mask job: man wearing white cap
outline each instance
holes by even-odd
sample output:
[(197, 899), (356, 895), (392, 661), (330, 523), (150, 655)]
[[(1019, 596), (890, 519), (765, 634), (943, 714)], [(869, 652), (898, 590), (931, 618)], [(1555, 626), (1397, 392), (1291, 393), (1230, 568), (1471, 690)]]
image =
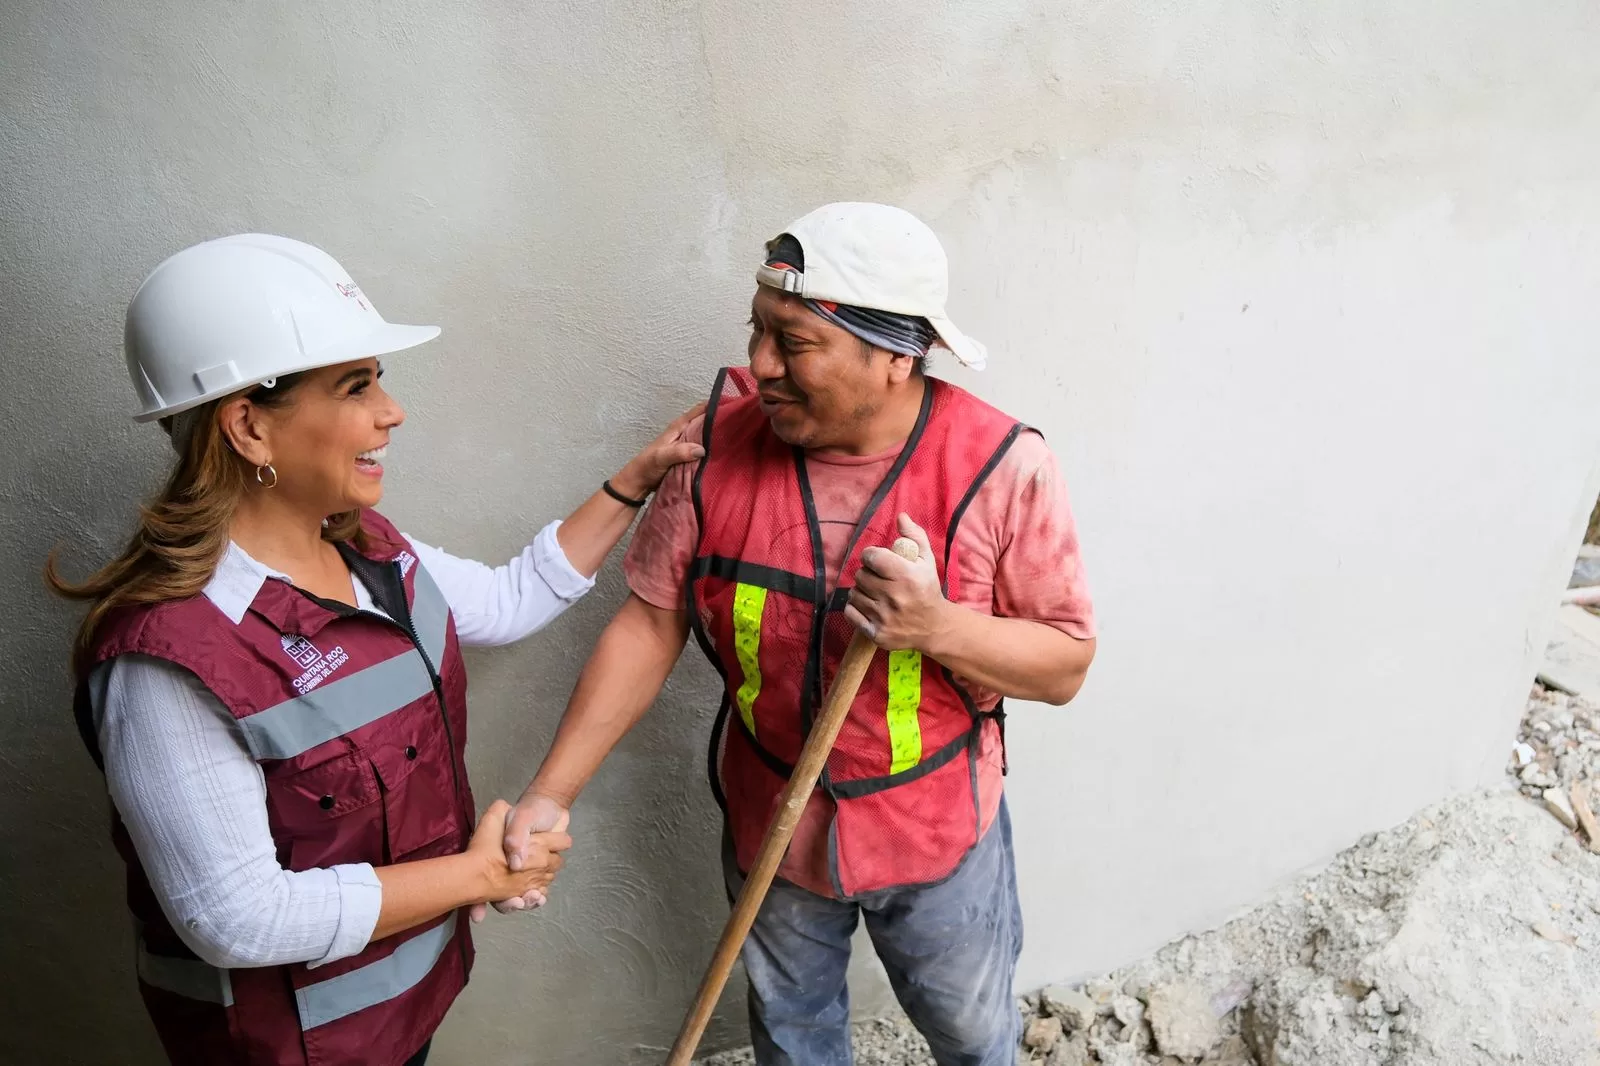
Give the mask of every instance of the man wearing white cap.
[[(624, 561), (632, 594), (605, 631), (580, 678), (553, 746), (511, 819), (505, 846), (514, 869), (527, 835), (558, 824), (610, 749), (651, 704), (691, 633), (726, 682), (711, 745), (711, 785), (725, 811), (725, 877), (730, 896), (738, 890), (852, 632), (861, 627), (888, 653), (876, 656), (744, 948), (756, 1060), (763, 1066), (847, 1066), (850, 1060), (846, 974), (852, 932), (863, 918), (900, 1000), (943, 1066), (1013, 1066), (1019, 1026), (1011, 988), (1021, 937), (1009, 820), (1003, 800), (1003, 697), (1064, 704), (1076, 694), (1094, 653), (1094, 625), (1072, 518), (1054, 459), (1038, 435), (965, 391), (923, 373), (930, 350), (943, 349), (971, 368), (982, 368), (987, 353), (946, 317), (947, 264), (937, 237), (910, 213), (881, 204), (837, 203), (813, 211), (770, 242), (751, 307), (748, 369), (723, 370), (703, 419), (684, 431), (707, 455), (667, 477)], [(908, 563), (883, 547), (900, 534), (918, 542), (920, 561)]]

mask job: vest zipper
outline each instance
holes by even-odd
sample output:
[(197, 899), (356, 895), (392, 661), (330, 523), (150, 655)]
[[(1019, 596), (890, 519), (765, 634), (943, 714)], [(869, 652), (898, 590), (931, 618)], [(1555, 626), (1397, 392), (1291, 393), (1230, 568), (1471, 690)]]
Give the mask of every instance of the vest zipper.
[[(391, 597), (379, 595), (379, 590), (369, 585), (368, 590), (379, 605), (392, 612), (387, 616), (324, 601), (308, 593), (309, 597), (340, 614), (364, 614), (402, 629), (421, 658), (429, 674), (446, 737), (451, 771), (454, 806), (458, 819), (462, 811), (462, 799), (456, 742), (449, 720), (442, 679), (427, 653), (414, 624), (411, 608), (404, 589), (404, 574), (397, 560), (386, 565), (386, 576), (391, 577), (399, 593), (398, 600), (386, 604), (382, 601)], [(359, 581), (361, 571), (373, 562), (340, 544), (339, 549)], [(464, 982), (470, 969), (467, 937), (453, 936), (461, 959)], [(469, 817), (463, 827), (464, 844), (470, 842), (476, 820)], [(392, 616), (397, 606), (404, 619), (403, 625)], [(389, 846), (385, 830), (385, 850)], [(394, 591), (385, 587), (384, 592)]]
[[(400, 597), (396, 604), (379, 604), (390, 609), (391, 613), (387, 615), (366, 611), (333, 601), (324, 600), (309, 593), (303, 593), (321, 606), (343, 617), (362, 615), (399, 628), (405, 633), (424, 663), (439, 706), (439, 711), (449, 747), (453, 794), (458, 817), (463, 809), (455, 740), (449, 720), (441, 677), (428, 655), (415, 628), (409, 604), (404, 595), (404, 575), (400, 572), (398, 563), (390, 563), (400, 591)], [(474, 822), (469, 821), (463, 829), (470, 841)], [(393, 616), (396, 612), (404, 615), (403, 624)], [(395, 606), (399, 607), (399, 612), (392, 611)], [(373, 599), (380, 599), (374, 592)]]
[[(409, 603), (404, 594), (404, 574), (397, 561), (389, 564), (402, 592), (398, 604), (404, 610), (405, 629), (429, 673), (437, 700), (442, 724), (446, 735), (451, 772), (454, 804), (459, 818), (462, 808), (462, 800), (459, 773), (457, 766), (459, 760), (455, 740), (448, 716), (447, 704), (442, 685), (442, 680), (426, 652), (415, 627)], [(463, 980), (466, 980), (469, 969), (466, 938), (458, 935), (452, 937), (456, 941), (463, 969)], [(474, 827), (473, 821), (469, 818), (463, 828), (464, 844), (470, 843)]]

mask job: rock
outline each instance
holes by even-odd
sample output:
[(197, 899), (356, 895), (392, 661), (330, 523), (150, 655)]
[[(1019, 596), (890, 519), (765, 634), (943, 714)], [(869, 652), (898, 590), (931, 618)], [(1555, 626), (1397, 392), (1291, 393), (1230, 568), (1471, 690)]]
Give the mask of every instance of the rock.
[(1147, 977), (1140, 975), (1135, 975), (1126, 980), (1121, 988), (1123, 994), (1134, 998), (1142, 1002), (1146, 1000), (1151, 989), (1153, 987)]
[(1095, 1003), (1099, 1015), (1108, 1017), (1112, 1014), (1111, 1000), (1117, 993), (1117, 988), (1111, 981), (1102, 978), (1088, 982), (1085, 986), (1085, 991)]
[(1584, 557), (1580, 556), (1576, 561), (1569, 582), (1569, 588), (1576, 588), (1600, 585), (1600, 556)]
[(1029, 1022), (1024, 1035), (1024, 1044), (1028, 1047), (1041, 1051), (1048, 1051), (1063, 1037), (1063, 1024), (1059, 1018), (1048, 1016), (1039, 1016)]
[(1546, 788), (1553, 787), (1556, 783), (1539, 763), (1535, 762), (1530, 764), (1521, 771), (1519, 777), (1523, 784), (1529, 785), (1538, 788)]
[(1118, 995), (1112, 998), (1111, 1003), (1113, 1016), (1125, 1027), (1136, 1028), (1144, 1019), (1145, 1006), (1132, 996)]
[(1102, 1042), (1092, 1046), (1101, 1066), (1145, 1066), (1143, 1054), (1131, 1045), (1115, 1042)]
[(1204, 1060), (1203, 1066), (1255, 1066), (1255, 1060), (1242, 1036), (1235, 1035), (1227, 1038), (1213, 1056)]
[(1557, 788), (1547, 788), (1543, 794), (1543, 802), (1547, 810), (1569, 829), (1576, 829), (1578, 825), (1576, 814), (1567, 795)]
[(1369, 1030), (1380, 1034), (1380, 1040), (1387, 1040), (1388, 1017), (1380, 994), (1375, 989), (1360, 1001), (1357, 1010), (1365, 1018)]
[(1548, 922), (1537, 921), (1531, 924), (1533, 931), (1541, 937), (1546, 940), (1571, 946), (1576, 946), (1577, 942), (1576, 938), (1570, 934), (1563, 931)]
[(1083, 1034), (1079, 1033), (1058, 1042), (1045, 1060), (1045, 1066), (1092, 1066), (1092, 1061), (1087, 1040)]
[(1535, 751), (1531, 746), (1523, 742), (1519, 742), (1513, 749), (1513, 758), (1515, 766), (1520, 770), (1526, 767), (1534, 761)]
[(1180, 981), (1158, 987), (1151, 992), (1148, 1004), (1148, 1015), (1155, 1046), (1162, 1054), (1189, 1059), (1201, 1059), (1221, 1042), (1222, 1032), (1210, 998), (1203, 987), (1192, 981)]
[(1095, 1001), (1082, 991), (1053, 985), (1043, 990), (1040, 995), (1040, 1005), (1044, 1012), (1060, 1020), (1067, 1031), (1083, 1031), (1093, 1025), (1098, 1016), (1098, 1010)]
[(1253, 982), (1246, 978), (1236, 977), (1211, 998), (1211, 1008), (1214, 1015), (1219, 1019), (1233, 1012), (1248, 999), (1254, 987)]

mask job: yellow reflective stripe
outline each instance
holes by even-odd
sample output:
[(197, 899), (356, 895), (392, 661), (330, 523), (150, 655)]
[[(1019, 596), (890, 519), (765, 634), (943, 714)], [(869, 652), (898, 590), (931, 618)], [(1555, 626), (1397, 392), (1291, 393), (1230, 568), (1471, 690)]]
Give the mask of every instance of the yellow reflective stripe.
[(918, 712), (921, 696), (922, 665), (920, 651), (906, 649), (890, 652), (888, 659), (888, 687), (887, 720), (891, 752), (890, 774), (901, 772), (917, 765), (922, 760), (922, 737)]
[(762, 681), (759, 658), (761, 623), (768, 589), (739, 582), (736, 586), (733, 608), (734, 636), (735, 651), (744, 679), (736, 694), (736, 701), (742, 720), (752, 736), (756, 733), (752, 708), (760, 692)]

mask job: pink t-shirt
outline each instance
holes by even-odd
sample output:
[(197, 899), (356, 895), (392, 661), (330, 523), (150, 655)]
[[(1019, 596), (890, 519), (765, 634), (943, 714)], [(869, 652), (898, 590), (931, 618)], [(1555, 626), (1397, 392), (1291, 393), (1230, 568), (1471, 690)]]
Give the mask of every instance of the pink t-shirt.
[[(1066, 489), (1054, 458), (1040, 435), (1022, 433), (977, 493), (956, 532), (963, 569), (957, 602), (984, 614), (1041, 621), (1083, 641), (1095, 635), (1094, 618)], [(691, 493), (695, 464), (683, 464), (670, 471), (644, 515), (623, 561), (629, 589), (660, 610), (684, 610), (686, 577), (698, 545), (699, 533)], [(862, 457), (812, 453), (807, 456), (807, 469), (823, 541), (824, 561), (829, 592), (836, 585), (847, 543), (865, 506), (902, 449), (898, 447), (880, 454)], [(817, 894), (833, 896), (826, 845), (833, 800), (819, 789), (808, 804), (778, 875)], [(985, 831), (998, 810), (999, 790), (980, 798)], [(992, 709), (999, 695), (968, 685), (980, 709)], [(686, 427), (684, 439), (703, 440), (703, 418)], [(981, 757), (998, 762), (1000, 752), (987, 744)]]

